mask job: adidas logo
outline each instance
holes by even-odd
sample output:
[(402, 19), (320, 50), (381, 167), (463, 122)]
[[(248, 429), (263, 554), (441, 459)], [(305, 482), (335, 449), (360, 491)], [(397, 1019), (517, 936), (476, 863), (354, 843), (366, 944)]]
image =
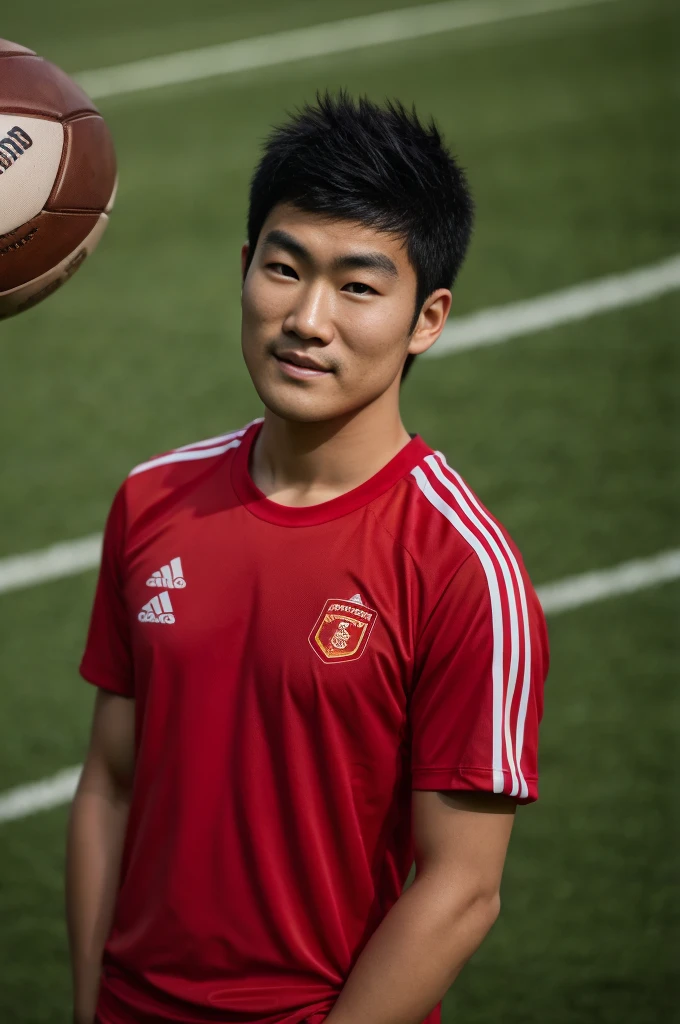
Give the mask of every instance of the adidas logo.
[(186, 581), (184, 577), (181, 563), (181, 559), (178, 557), (172, 559), (169, 564), (164, 565), (147, 579), (146, 585), (150, 587), (156, 587), (168, 589), (181, 589), (186, 587)]
[(355, 594), (354, 596), (349, 599), (348, 598), (348, 603), (352, 603), (360, 605), (364, 605), (360, 595), (359, 594)]
[(142, 608), (138, 615), (138, 621), (148, 623), (171, 624), (175, 623), (175, 619), (172, 606), (168, 592), (165, 590), (157, 596), (155, 596), (146, 604)]

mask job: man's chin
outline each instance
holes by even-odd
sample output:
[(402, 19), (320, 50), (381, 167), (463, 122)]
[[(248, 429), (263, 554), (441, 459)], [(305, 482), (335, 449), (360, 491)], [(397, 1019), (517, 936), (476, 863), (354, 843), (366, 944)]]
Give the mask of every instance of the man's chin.
[(303, 393), (301, 388), (296, 394), (290, 389), (277, 388), (256, 388), (260, 398), (266, 408), (278, 417), (284, 420), (301, 423), (315, 423), (329, 421), (342, 416), (347, 411), (341, 408), (336, 408), (334, 403), (324, 400), (324, 396), (320, 394)]

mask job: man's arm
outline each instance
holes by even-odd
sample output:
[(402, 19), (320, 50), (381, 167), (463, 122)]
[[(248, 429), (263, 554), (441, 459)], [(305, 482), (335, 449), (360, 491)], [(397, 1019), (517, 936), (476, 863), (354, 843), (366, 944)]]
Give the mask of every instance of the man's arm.
[(102, 952), (111, 927), (119, 878), (121, 858), (131, 796), (134, 771), (134, 700), (98, 688), (96, 697), (89, 748), (69, 816), (66, 858), (66, 913), (73, 982), (75, 1024), (93, 1024), (100, 981)]
[(420, 1024), (444, 996), (461, 969), (481, 943), (498, 916), (500, 905), (499, 892), (502, 872), (514, 818), (515, 802), (508, 797), (479, 793), (447, 793), (431, 791), (413, 791), (413, 826), (416, 860), (416, 880), (398, 899), (364, 947), (325, 1024)]

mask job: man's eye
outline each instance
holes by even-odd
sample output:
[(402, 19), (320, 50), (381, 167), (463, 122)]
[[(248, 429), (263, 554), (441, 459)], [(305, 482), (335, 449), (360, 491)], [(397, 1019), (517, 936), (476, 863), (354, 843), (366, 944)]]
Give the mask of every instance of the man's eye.
[[(294, 269), (288, 265), (280, 262), (271, 262), (266, 265), (267, 269), (271, 269), (275, 273), (281, 276), (288, 276), (297, 279), (297, 275)], [(359, 289), (351, 293), (361, 295), (376, 294), (374, 289), (364, 283), (358, 282), (350, 282), (344, 289)]]
[(375, 293), (374, 289), (367, 285), (359, 282), (352, 282), (344, 287), (348, 288), (352, 288), (367, 289), (364, 291), (353, 292), (353, 294), (366, 294)]
[[(278, 274), (280, 267), (280, 271), (283, 276), (297, 276), (294, 270), (289, 266), (285, 264), (277, 262), (267, 264), (267, 268), (275, 270)], [(286, 271), (291, 272), (286, 275)]]

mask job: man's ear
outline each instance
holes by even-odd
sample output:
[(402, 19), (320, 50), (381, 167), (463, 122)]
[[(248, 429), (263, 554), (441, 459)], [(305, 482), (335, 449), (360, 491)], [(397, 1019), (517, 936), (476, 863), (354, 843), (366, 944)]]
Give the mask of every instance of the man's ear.
[(411, 337), (407, 352), (414, 355), (420, 355), (429, 349), (436, 341), (444, 328), (451, 307), (452, 295), (450, 290), (442, 288), (437, 290), (430, 295), (423, 305), (417, 325)]

